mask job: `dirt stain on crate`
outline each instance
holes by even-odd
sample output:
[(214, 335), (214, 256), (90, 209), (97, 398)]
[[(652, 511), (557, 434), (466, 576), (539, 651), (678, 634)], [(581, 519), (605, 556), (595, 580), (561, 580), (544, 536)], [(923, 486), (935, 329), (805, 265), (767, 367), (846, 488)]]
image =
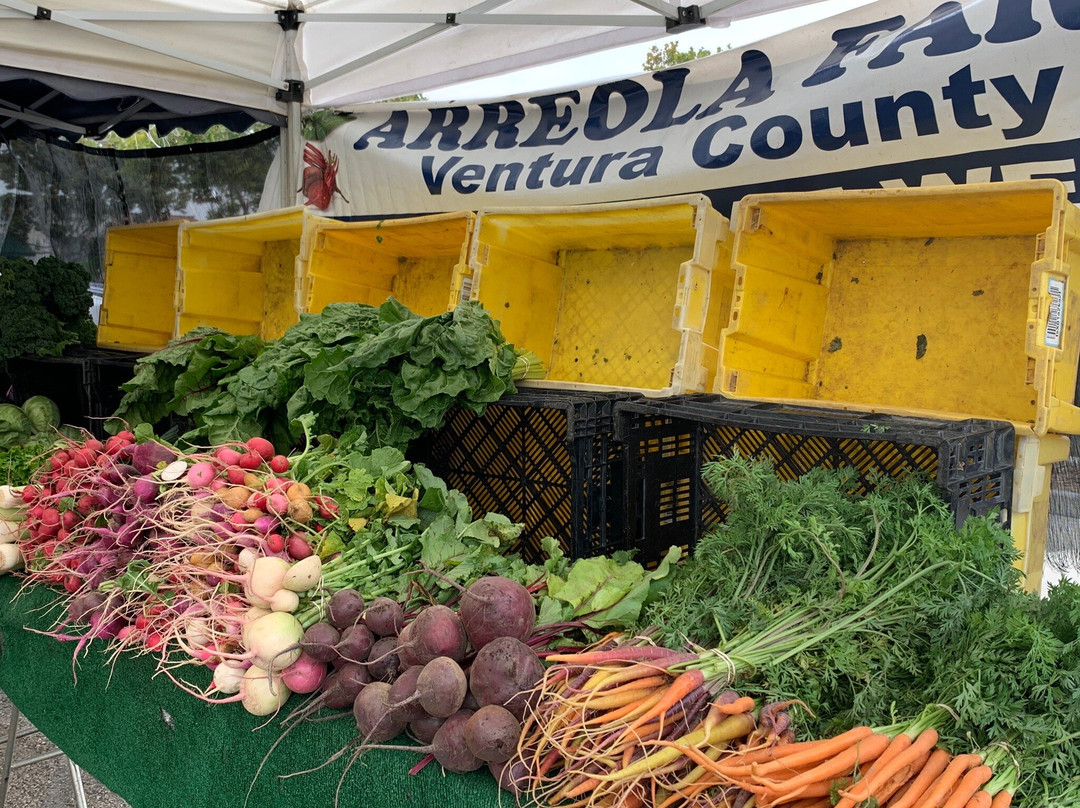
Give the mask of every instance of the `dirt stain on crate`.
[(923, 334), (917, 335), (916, 346), (916, 360), (922, 359), (925, 356), (927, 348), (927, 337)]

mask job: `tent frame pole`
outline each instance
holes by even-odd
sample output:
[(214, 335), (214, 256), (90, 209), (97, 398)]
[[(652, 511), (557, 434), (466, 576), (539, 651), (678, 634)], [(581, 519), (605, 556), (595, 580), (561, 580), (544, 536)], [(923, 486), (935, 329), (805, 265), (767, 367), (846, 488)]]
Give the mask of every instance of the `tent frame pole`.
[(300, 76), (297, 49), (298, 29), (295, 23), (295, 16), (291, 20), (282, 15), (282, 26), (284, 30), (285, 58), (285, 79), (291, 90), (286, 94), (280, 92), (278, 97), (287, 100), (286, 123), (283, 146), (282, 207), (290, 207), (296, 204), (296, 185), (300, 172), (300, 162), (302, 150), (302, 110), (303, 84)]

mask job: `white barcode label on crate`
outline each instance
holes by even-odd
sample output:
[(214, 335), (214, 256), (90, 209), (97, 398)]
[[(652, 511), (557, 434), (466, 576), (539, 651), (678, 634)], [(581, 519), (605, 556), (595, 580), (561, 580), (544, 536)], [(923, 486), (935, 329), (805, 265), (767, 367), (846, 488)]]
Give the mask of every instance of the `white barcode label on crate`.
[(1051, 277), (1048, 281), (1048, 292), (1051, 299), (1045, 334), (1045, 343), (1048, 347), (1061, 348), (1061, 335), (1066, 284), (1064, 280)]
[(463, 301), (468, 301), (472, 299), (473, 283), (473, 275), (466, 275), (462, 277), (460, 300)]

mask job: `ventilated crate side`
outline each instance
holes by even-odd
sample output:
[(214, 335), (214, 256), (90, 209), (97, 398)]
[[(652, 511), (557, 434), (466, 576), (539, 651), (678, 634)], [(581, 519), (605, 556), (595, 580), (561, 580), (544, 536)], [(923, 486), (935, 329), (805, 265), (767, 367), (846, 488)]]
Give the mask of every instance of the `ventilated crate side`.
[(985, 514), (999, 507), (1007, 520), (1012, 493), (1013, 429), (1008, 423), (979, 421), (953, 422), (883, 415), (855, 416), (849, 413), (726, 402), (718, 397), (689, 397), (658, 402), (619, 404), (617, 434), (625, 450), (627, 541), (646, 557), (654, 557), (674, 543), (690, 550), (703, 533), (725, 519), (725, 505), (716, 501), (700, 478), (703, 462), (737, 453), (745, 457), (769, 459), (782, 479), (794, 479), (816, 468), (851, 468), (854, 493), (871, 492), (881, 477), (897, 478), (920, 472), (937, 482), (960, 525), (969, 515)]
[(480, 415), (464, 409), (454, 409), (432, 439), (425, 462), (451, 487), (464, 493), (477, 517), (489, 512), (500, 513), (526, 527), (516, 549), (529, 562), (543, 562), (541, 541), (548, 536), (556, 538), (567, 555), (576, 558), (609, 553), (622, 548), (624, 533), (621, 522), (621, 450), (613, 441), (613, 396), (551, 394), (531, 390), (492, 404)]

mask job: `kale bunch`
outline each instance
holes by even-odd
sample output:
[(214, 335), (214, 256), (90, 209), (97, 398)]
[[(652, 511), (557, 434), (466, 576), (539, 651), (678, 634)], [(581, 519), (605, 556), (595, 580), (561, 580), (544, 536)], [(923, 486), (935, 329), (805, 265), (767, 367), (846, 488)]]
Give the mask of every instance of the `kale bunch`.
[(89, 271), (81, 265), (62, 261), (54, 257), (44, 257), (34, 263), (27, 259), (0, 258), (0, 360), (21, 356), (58, 356), (68, 347), (74, 345), (94, 345), (96, 338), (96, 329), (90, 315), (93, 300), (89, 288), (91, 277)]

